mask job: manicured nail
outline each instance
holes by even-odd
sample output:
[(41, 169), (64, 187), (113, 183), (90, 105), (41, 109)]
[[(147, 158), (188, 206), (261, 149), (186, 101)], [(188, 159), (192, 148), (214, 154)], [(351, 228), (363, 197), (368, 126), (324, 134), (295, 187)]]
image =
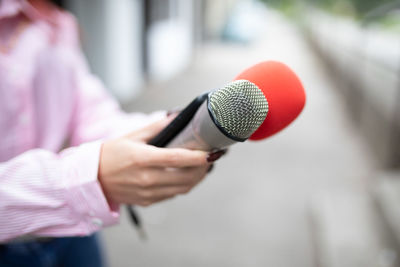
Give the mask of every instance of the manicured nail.
[(221, 150), (219, 150), (211, 153), (208, 155), (207, 160), (209, 162), (213, 162), (217, 160), (226, 153), (227, 150), (225, 149)]

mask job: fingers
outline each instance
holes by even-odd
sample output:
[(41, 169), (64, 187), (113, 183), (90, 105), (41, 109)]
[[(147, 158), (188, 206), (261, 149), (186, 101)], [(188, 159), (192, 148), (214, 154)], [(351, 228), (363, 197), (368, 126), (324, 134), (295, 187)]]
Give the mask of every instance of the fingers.
[(148, 206), (157, 202), (167, 199), (172, 198), (180, 194), (185, 194), (189, 192), (193, 188), (195, 184), (191, 185), (173, 186), (168, 186), (156, 188), (149, 189), (139, 188), (127, 186), (119, 188), (118, 193), (118, 197), (117, 199), (118, 203), (123, 203), (144, 206)]
[(145, 164), (150, 167), (169, 167), (176, 168), (193, 167), (205, 165), (208, 163), (207, 160), (208, 155), (207, 152), (195, 150), (191, 150), (178, 148), (159, 148), (151, 146), (148, 146), (146, 150), (146, 159), (141, 159), (146, 161)]
[(141, 195), (141, 199), (139, 203), (138, 204), (142, 206), (148, 206), (155, 203), (168, 199), (172, 198), (180, 194), (185, 194), (189, 192), (192, 187), (184, 186), (176, 186), (174, 187), (165, 187), (154, 189), (150, 191), (142, 191)]
[(147, 174), (144, 178), (140, 183), (139, 186), (144, 189), (150, 189), (163, 187), (174, 186), (193, 186), (203, 179), (209, 167), (208, 165), (205, 166), (189, 168), (170, 169), (160, 168), (155, 169), (155, 168), (150, 169), (145, 173)]
[(140, 179), (136, 177), (125, 177), (125, 182), (124, 186), (118, 186), (118, 195), (122, 198), (121, 203), (126, 203), (147, 206), (165, 199), (171, 198), (179, 194), (183, 194), (187, 193), (205, 177), (207, 172), (208, 166), (203, 166), (201, 167), (182, 169), (171, 169), (167, 170), (157, 169), (149, 169), (143, 172), (147, 175), (142, 175)]
[(165, 127), (176, 117), (172, 115), (165, 118), (150, 124), (147, 126), (139, 130), (133, 132), (129, 134), (128, 135), (129, 138), (137, 141), (141, 141), (146, 143), (149, 141), (165, 128)]
[(189, 193), (194, 186), (201, 181), (204, 176), (199, 179), (195, 179), (191, 184), (179, 185), (167, 186), (148, 189), (141, 189), (137, 191), (139, 197), (135, 204), (143, 206), (148, 206), (155, 203), (168, 199), (172, 198), (178, 195), (183, 194)]

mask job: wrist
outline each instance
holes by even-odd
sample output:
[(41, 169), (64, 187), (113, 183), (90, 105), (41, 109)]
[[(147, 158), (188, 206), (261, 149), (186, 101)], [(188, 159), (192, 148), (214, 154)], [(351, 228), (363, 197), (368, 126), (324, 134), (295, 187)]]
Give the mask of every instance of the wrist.
[(108, 203), (110, 207), (117, 206), (120, 204), (118, 203), (112, 199), (111, 195), (108, 189), (106, 174), (105, 170), (106, 168), (104, 160), (104, 148), (106, 144), (107, 143), (102, 143), (101, 147), (100, 148), (99, 162), (98, 167), (98, 172), (97, 179), (104, 196)]

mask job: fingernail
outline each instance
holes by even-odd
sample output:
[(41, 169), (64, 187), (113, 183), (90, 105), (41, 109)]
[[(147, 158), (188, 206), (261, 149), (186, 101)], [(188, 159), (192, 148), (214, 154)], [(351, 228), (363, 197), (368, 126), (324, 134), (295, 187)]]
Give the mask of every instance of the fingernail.
[(211, 153), (208, 155), (207, 160), (209, 162), (213, 162), (217, 160), (226, 153), (227, 150), (225, 149), (221, 150), (219, 150)]

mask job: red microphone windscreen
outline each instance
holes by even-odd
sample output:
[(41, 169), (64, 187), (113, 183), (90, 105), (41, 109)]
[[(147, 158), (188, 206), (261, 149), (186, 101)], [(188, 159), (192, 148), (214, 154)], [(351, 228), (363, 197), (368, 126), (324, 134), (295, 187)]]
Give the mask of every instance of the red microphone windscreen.
[(266, 118), (262, 124), (252, 135), (249, 139), (252, 140), (260, 140), (268, 137), (280, 131), (292, 122), (300, 113), (304, 107), (305, 103), (305, 93), (301, 82), (297, 76), (289, 67), (282, 63), (273, 61), (266, 61), (255, 65), (245, 70), (235, 78), (235, 80), (244, 79), (253, 83), (261, 89), (265, 96), (269, 105), (269, 109)]

